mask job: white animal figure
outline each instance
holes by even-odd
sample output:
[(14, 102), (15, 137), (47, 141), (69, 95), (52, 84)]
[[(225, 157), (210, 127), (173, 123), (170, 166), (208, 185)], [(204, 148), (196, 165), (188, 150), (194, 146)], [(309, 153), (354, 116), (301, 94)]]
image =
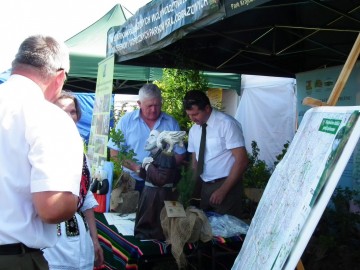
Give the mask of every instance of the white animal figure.
[(160, 132), (156, 130), (152, 130), (149, 135), (149, 136), (146, 141), (145, 147), (144, 147), (146, 151), (150, 151), (156, 148), (157, 146), (157, 139), (160, 133)]
[(182, 147), (184, 146), (183, 141), (184, 137), (187, 133), (184, 131), (164, 131), (160, 132), (156, 130), (152, 130), (146, 142), (145, 146), (145, 150), (150, 151), (156, 148), (160, 149), (164, 149), (166, 144), (170, 145), (169, 146), (166, 151), (166, 152), (170, 153), (172, 152), (174, 147), (177, 143)]
[(169, 146), (166, 151), (166, 152), (170, 153), (172, 152), (175, 145), (175, 144), (179, 144), (179, 146), (183, 147), (184, 145), (183, 140), (186, 134), (186, 132), (184, 131), (163, 131), (158, 135), (157, 140), (157, 147), (163, 149), (164, 149), (164, 142), (169, 145)]

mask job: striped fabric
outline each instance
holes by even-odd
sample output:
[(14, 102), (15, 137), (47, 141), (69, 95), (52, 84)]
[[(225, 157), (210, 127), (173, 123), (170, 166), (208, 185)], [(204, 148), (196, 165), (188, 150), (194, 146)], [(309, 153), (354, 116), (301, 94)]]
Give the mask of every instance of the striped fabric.
[[(116, 269), (137, 270), (142, 257), (164, 257), (164, 259), (171, 257), (171, 247), (164, 242), (155, 240), (139, 241), (133, 236), (124, 236), (118, 233), (116, 227), (107, 223), (106, 219), (102, 213), (95, 213), (98, 235), (100, 244), (103, 248), (105, 265), (96, 269)], [(239, 244), (239, 242), (243, 242), (243, 236), (235, 236), (230, 238), (214, 237), (212, 241), (213, 245), (225, 246), (235, 244)], [(189, 243), (184, 246), (189, 252), (185, 253), (192, 253), (197, 247), (198, 245)]]

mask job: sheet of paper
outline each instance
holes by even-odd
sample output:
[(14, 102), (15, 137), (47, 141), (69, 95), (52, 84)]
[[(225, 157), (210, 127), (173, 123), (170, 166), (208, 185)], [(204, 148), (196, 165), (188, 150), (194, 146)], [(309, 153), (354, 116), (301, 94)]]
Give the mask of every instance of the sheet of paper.
[(116, 228), (119, 233), (125, 236), (134, 236), (134, 227), (135, 223), (134, 221), (126, 220), (122, 220), (121, 223), (115, 225)]
[(168, 217), (186, 217), (186, 214), (183, 206), (180, 202), (176, 201), (164, 201), (167, 214)]
[(108, 224), (111, 225), (115, 225), (122, 224), (122, 221), (127, 220), (134, 222), (135, 221), (136, 213), (125, 214), (113, 213), (104, 213), (104, 217), (106, 218)]
[(104, 213), (104, 217), (106, 218), (108, 224), (110, 225), (114, 225), (119, 233), (125, 236), (134, 236), (134, 229), (136, 213), (125, 214), (113, 213)]

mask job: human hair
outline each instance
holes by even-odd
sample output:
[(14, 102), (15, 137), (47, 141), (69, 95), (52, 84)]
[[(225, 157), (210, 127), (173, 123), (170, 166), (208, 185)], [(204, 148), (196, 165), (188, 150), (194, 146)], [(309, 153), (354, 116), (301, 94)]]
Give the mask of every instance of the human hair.
[(162, 100), (161, 91), (157, 85), (149, 83), (142, 86), (139, 91), (139, 100), (142, 101), (143, 101), (147, 99), (152, 99), (157, 98), (161, 100)]
[(205, 110), (205, 109), (207, 105), (211, 106), (210, 100), (204, 91), (196, 90), (189, 90), (185, 95), (183, 101), (183, 106), (185, 110), (191, 110), (193, 105), (197, 106), (199, 110)]
[(69, 51), (66, 45), (49, 36), (34, 35), (27, 38), (22, 42), (14, 59), (12, 63), (12, 69), (15, 69), (19, 66), (27, 66), (39, 70), (41, 75), (45, 78), (54, 75), (56, 71), (63, 70), (67, 73), (70, 68)]
[(74, 94), (70, 91), (64, 90), (62, 90), (58, 99), (58, 100), (63, 99), (70, 99), (74, 101), (76, 111), (77, 119), (80, 120), (82, 113), (79, 101), (78, 100)]

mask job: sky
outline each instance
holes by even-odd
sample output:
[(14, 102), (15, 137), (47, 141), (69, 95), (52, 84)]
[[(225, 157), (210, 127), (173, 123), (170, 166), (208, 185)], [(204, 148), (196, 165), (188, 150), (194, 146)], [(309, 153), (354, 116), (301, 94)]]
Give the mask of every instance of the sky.
[(1, 36), (0, 43), (0, 73), (11, 67), (11, 63), (22, 41), (29, 36), (35, 34), (42, 34), (52, 36), (62, 41), (65, 41), (81, 31), (99, 19), (109, 11), (117, 4), (122, 4), (125, 15), (128, 17), (151, 0), (64, 0), (60, 1), (46, 0), (12, 0), (10, 1), (3, 1), (2, 4), (0, 19), (0, 32)]

